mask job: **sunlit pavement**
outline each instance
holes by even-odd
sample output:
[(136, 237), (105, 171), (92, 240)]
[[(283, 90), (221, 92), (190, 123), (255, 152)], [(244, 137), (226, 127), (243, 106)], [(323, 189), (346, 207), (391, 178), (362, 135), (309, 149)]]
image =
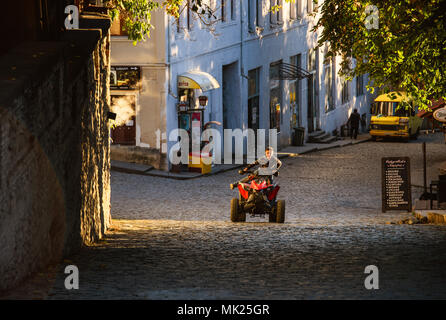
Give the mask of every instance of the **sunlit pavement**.
[[(428, 141), (429, 179), (434, 178), (438, 173), (436, 168), (446, 160), (446, 148), (442, 135), (424, 136), (410, 143), (388, 142), (370, 142), (312, 153), (299, 157), (286, 159), (278, 181), (281, 186), (279, 197), (286, 200), (286, 224), (269, 224), (266, 219), (248, 217), (246, 224), (229, 222), (229, 203), (236, 192), (229, 189), (229, 184), (239, 178), (237, 170), (187, 181), (182, 181), (112, 172), (112, 204), (113, 226), (106, 238), (97, 245), (85, 249), (61, 266), (57, 279), (50, 291), (49, 299), (329, 299), (446, 298), (446, 226), (434, 225), (389, 225), (385, 223), (408, 217), (408, 213), (398, 212), (381, 213), (381, 156), (407, 156), (411, 158), (412, 184), (422, 185), (422, 165), (421, 142)], [(80, 273), (80, 289), (70, 291), (65, 289), (63, 268), (67, 264), (76, 264)], [(379, 290), (367, 290), (364, 286), (366, 265), (376, 265), (379, 270)], [(420, 195), (422, 189), (413, 187), (414, 198)]]
[[(63, 288), (63, 276), (56, 282), (50, 298), (59, 299), (294, 299), (418, 298), (446, 298), (445, 263), (445, 227), (425, 226), (416, 227), (381, 225), (364, 227), (358, 226), (330, 226), (307, 227), (291, 223), (283, 225), (260, 223), (232, 224), (218, 221), (194, 222), (156, 220), (134, 221), (122, 220), (116, 222), (115, 228), (104, 243), (86, 250), (70, 262), (78, 266), (80, 274), (80, 289), (68, 291)], [(379, 290), (366, 290), (364, 286), (364, 267), (373, 264), (379, 268)]]

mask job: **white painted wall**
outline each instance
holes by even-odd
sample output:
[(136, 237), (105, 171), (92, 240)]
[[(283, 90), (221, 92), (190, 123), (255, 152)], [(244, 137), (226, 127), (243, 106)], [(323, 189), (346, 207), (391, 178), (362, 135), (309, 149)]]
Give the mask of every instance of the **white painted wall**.
[[(233, 108), (234, 123), (241, 123), (241, 129), (247, 129), (248, 110), (247, 106), (248, 82), (246, 77), (249, 70), (260, 67), (260, 128), (269, 129), (269, 103), (270, 99), (269, 68), (271, 63), (280, 60), (289, 64), (291, 56), (301, 54), (303, 69), (307, 67), (308, 49), (316, 47), (317, 37), (311, 30), (316, 19), (306, 13), (308, 0), (296, 0), (295, 5), (299, 5), (302, 19), (289, 20), (289, 4), (283, 1), (283, 24), (279, 26), (270, 26), (269, 0), (263, 0), (263, 15), (260, 19), (260, 25), (264, 30), (257, 34), (248, 30), (248, 0), (236, 0), (235, 5), (235, 19), (231, 20), (228, 7), (226, 22), (217, 22), (214, 35), (202, 26), (199, 21), (192, 21), (191, 30), (185, 29), (186, 12), (182, 13), (182, 29), (177, 33), (177, 27), (173, 18), (164, 15), (164, 21), (155, 26), (157, 36), (151, 39), (133, 54), (129, 55), (130, 49), (123, 50), (120, 42), (112, 43), (112, 63), (129, 62), (134, 61), (136, 65), (146, 63), (166, 63), (164, 88), (165, 102), (165, 112), (160, 115), (165, 124), (168, 137), (170, 131), (177, 128), (178, 122), (176, 107), (177, 100), (177, 77), (183, 73), (194, 70), (207, 72), (217, 79), (221, 87), (201, 94), (208, 96), (209, 100), (204, 117), (205, 122), (212, 120), (223, 121), (223, 87), (223, 66), (236, 62), (239, 66), (239, 91), (233, 101), (238, 102)], [(341, 81), (337, 75), (335, 79), (335, 100), (336, 108), (332, 111), (325, 113), (325, 92), (322, 56), (321, 51), (317, 64), (319, 123), (320, 128), (330, 133), (346, 122), (354, 107), (358, 108), (360, 113), (368, 112), (371, 100), (368, 94), (356, 98), (355, 79), (351, 82), (350, 101), (345, 104), (341, 104)], [(283, 119), (279, 139), (280, 147), (290, 143), (289, 81), (283, 81), (282, 104)], [(301, 81), (301, 112), (302, 126), (307, 128), (307, 79)], [(169, 150), (176, 142), (167, 142)], [(114, 58), (115, 52), (119, 52), (120, 59)], [(165, 39), (161, 40), (160, 31), (164, 32)], [(165, 58), (160, 56), (160, 52), (165, 54)], [(213, 1), (219, 5), (220, 0)], [(339, 61), (337, 61), (337, 72), (339, 67)], [(151, 42), (158, 41), (155, 45)], [(145, 122), (138, 125), (144, 126)]]

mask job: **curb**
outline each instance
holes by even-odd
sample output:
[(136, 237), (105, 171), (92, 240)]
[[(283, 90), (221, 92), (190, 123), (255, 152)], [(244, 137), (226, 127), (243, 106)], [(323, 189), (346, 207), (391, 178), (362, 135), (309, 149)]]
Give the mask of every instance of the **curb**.
[[(222, 169), (216, 172), (204, 174), (198, 174), (200, 175), (190, 177), (172, 176), (168, 175), (171, 173), (162, 174), (150, 173), (151, 169), (145, 171), (135, 170), (137, 169), (124, 168), (115, 166), (111, 166), (111, 170), (114, 171), (132, 174), (137, 174), (141, 175), (158, 177), (177, 180), (187, 180), (205, 177), (237, 169), (241, 167), (245, 166), (245, 164), (241, 164), (227, 169)], [(301, 153), (296, 153), (296, 155), (308, 154), (312, 152), (321, 151), (337, 148), (354, 145), (369, 141), (372, 139), (367, 137), (366, 139), (355, 141), (351, 141), (345, 144), (339, 145), (334, 145), (320, 148), (316, 147), (312, 149), (307, 150)], [(278, 156), (279, 159), (283, 159), (291, 157), (292, 153), (282, 154)]]
[(427, 218), (428, 223), (435, 224), (446, 224), (446, 212), (445, 214), (434, 212), (427, 212), (427, 216), (425, 216), (418, 212), (414, 212), (415, 217), (418, 219)]

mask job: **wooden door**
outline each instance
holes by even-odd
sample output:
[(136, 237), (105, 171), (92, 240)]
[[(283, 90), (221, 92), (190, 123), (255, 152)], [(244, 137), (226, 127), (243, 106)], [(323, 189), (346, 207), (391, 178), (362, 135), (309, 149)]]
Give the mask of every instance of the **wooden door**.
[(136, 100), (134, 95), (113, 95), (111, 98), (111, 103), (113, 112), (117, 113), (116, 126), (112, 128), (111, 132), (112, 144), (129, 145), (136, 145), (136, 123), (135, 104)]

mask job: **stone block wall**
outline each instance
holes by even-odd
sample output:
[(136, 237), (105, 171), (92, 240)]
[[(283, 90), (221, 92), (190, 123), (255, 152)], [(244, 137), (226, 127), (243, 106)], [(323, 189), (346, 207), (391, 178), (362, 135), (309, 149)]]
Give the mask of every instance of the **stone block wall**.
[(12, 288), (34, 272), (71, 254), (80, 248), (101, 238), (110, 223), (110, 157), (109, 128), (107, 114), (109, 110), (110, 40), (109, 30), (110, 20), (105, 16), (98, 14), (82, 17), (79, 30), (66, 31), (61, 42), (28, 42), (22, 44), (0, 58), (0, 253), (0, 292)]
[(161, 153), (159, 149), (134, 146), (111, 145), (111, 150), (110, 152), (112, 160), (149, 165), (154, 167), (155, 169), (168, 171), (168, 166), (166, 154)]

